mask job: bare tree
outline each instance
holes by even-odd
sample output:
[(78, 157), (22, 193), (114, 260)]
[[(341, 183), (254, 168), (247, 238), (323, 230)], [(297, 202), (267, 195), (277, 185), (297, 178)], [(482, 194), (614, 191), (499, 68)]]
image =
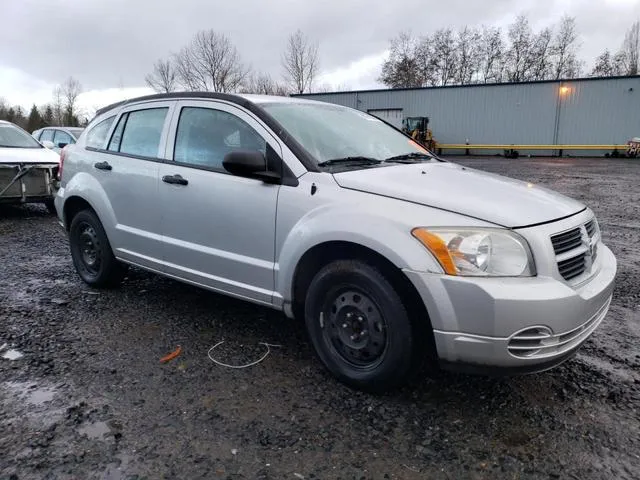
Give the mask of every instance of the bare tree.
[(433, 51), (433, 57), (432, 66), (434, 69), (438, 84), (444, 86), (454, 82), (458, 60), (458, 53), (456, 47), (456, 41), (453, 33), (451, 29), (441, 29), (436, 31), (431, 39)]
[(282, 57), (282, 64), (284, 71), (284, 76), (287, 81), (297, 93), (303, 93), (311, 90), (315, 78), (318, 72), (319, 67), (318, 56), (318, 44), (309, 40), (300, 30), (298, 30), (289, 36), (285, 51)]
[(336, 84), (324, 83), (317, 86), (314, 90), (317, 94), (318, 93), (343, 92), (352, 90), (351, 86), (347, 84)]
[(513, 24), (509, 26), (508, 37), (510, 44), (507, 54), (506, 72), (509, 81), (514, 82), (520, 82), (529, 79), (532, 61), (531, 51), (532, 47), (532, 32), (528, 20), (525, 16), (520, 15)]
[(422, 66), (419, 59), (421, 54), (420, 50), (421, 46), (415, 38), (408, 32), (402, 32), (390, 41), (389, 55), (382, 65), (382, 70), (379, 80), (384, 84), (392, 88), (418, 87), (423, 86), (422, 74), (421, 72)]
[(434, 67), (436, 62), (435, 55), (435, 50), (432, 37), (428, 35), (420, 37), (415, 46), (414, 52), (415, 64), (417, 68), (417, 74), (416, 81), (422, 86), (434, 86), (438, 84), (439, 80), (438, 73)]
[(640, 21), (636, 21), (626, 33), (622, 49), (624, 53), (626, 71), (625, 75), (638, 75), (639, 69), (640, 45)]
[(250, 93), (268, 95), (288, 96), (290, 92), (287, 86), (276, 81), (268, 74), (258, 74), (256, 75), (249, 75), (246, 79), (240, 90), (244, 93)]
[(579, 46), (575, 18), (565, 15), (561, 19), (558, 31), (555, 35), (551, 49), (552, 57), (553, 55), (552, 75), (552, 79), (571, 78), (578, 76), (582, 67), (581, 63), (578, 59), (578, 52)]
[(481, 47), (481, 35), (477, 30), (465, 26), (457, 35), (456, 42), (457, 58), (458, 62), (455, 74), (455, 81), (459, 84), (468, 84), (472, 82), (480, 67)]
[(548, 27), (535, 34), (532, 40), (530, 54), (531, 59), (530, 63), (531, 67), (527, 80), (543, 80), (550, 77), (552, 65), (551, 64), (551, 54), (553, 34), (552, 30)]
[(77, 79), (70, 77), (62, 84), (62, 93), (64, 101), (64, 113), (63, 120), (65, 125), (70, 126), (77, 126), (78, 122), (78, 113), (76, 108), (78, 96), (82, 93), (82, 88), (80, 83)]
[(52, 105), (53, 113), (53, 120), (54, 124), (58, 126), (62, 126), (64, 122), (64, 115), (63, 96), (62, 87), (59, 85), (54, 88), (53, 93)]
[(154, 63), (152, 72), (145, 76), (145, 81), (148, 86), (158, 93), (168, 93), (176, 90), (177, 84), (177, 76), (175, 67), (173, 63), (170, 59), (165, 60), (159, 60)]
[(597, 77), (607, 77), (621, 75), (625, 73), (624, 59), (620, 55), (620, 53), (615, 56), (614, 57), (608, 49), (596, 58), (594, 66), (590, 73), (590, 76)]
[(234, 92), (240, 87), (250, 71), (242, 63), (236, 48), (226, 35), (217, 33), (213, 30), (199, 31), (189, 44), (181, 49), (174, 57), (176, 76), (184, 88), (191, 91), (198, 90), (220, 92)]
[(629, 70), (628, 67), (629, 62), (625, 51), (620, 51), (615, 54), (613, 58), (613, 63), (614, 75), (627, 75)]
[(479, 78), (483, 83), (498, 82), (502, 80), (502, 73), (504, 66), (504, 52), (505, 48), (501, 30), (498, 28), (490, 28), (484, 27), (481, 35), (479, 53), (480, 57)]

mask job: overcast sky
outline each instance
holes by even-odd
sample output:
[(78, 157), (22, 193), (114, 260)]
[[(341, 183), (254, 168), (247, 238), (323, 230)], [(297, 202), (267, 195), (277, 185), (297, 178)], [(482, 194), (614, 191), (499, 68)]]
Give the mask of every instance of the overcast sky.
[(280, 56), (288, 35), (298, 27), (319, 43), (322, 81), (355, 89), (380, 87), (376, 81), (389, 39), (402, 30), (410, 30), (416, 34), (429, 33), (439, 28), (488, 25), (506, 26), (521, 12), (528, 15), (534, 29), (554, 23), (565, 13), (576, 17), (582, 45), (581, 54), (590, 69), (594, 57), (606, 48), (617, 50), (622, 42), (625, 30), (640, 16), (640, 0), (463, 0), (398, 2), (390, 0), (329, 0), (319, 1), (283, 0), (0, 0), (3, 21), (0, 31), (0, 95), (10, 102), (26, 106), (50, 101), (52, 88), (71, 74), (80, 81), (85, 92), (81, 98), (82, 106), (89, 111), (119, 99), (146, 93), (144, 78), (155, 60), (179, 49), (199, 30), (211, 28), (229, 35), (237, 47), (244, 61), (255, 70), (271, 73), (276, 79), (281, 75)]

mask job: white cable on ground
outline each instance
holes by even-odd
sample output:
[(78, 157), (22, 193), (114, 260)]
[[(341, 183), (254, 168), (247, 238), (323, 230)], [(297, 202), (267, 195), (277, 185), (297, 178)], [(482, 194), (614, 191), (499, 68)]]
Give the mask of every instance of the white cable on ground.
[(271, 344), (263, 342), (257, 343), (260, 345), (264, 345), (267, 349), (263, 356), (257, 360), (247, 364), (243, 365), (230, 365), (219, 361), (212, 357), (211, 352), (219, 346), (224, 343), (224, 340), (219, 342), (209, 349), (208, 356), (210, 360), (218, 365), (229, 368), (238, 369), (247, 368), (255, 365), (261, 362), (269, 355), (270, 351), (270, 347), (279, 348), (281, 347), (281, 345)]

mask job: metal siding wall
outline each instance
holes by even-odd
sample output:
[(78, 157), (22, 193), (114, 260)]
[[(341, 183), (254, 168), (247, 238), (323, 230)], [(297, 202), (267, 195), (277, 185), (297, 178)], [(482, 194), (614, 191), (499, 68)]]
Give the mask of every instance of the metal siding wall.
[(631, 137), (640, 136), (640, 77), (622, 79), (614, 79), (606, 81), (578, 82), (567, 82), (563, 84), (570, 88), (569, 94), (561, 100), (560, 121), (558, 143), (571, 144), (625, 144)]
[[(330, 93), (319, 95), (311, 95), (306, 98), (339, 104), (362, 110), (402, 108), (404, 116), (429, 116), (435, 139), (441, 143), (464, 143), (468, 139), (470, 143), (489, 144), (553, 144), (560, 82), (443, 88), (365, 92)], [(560, 97), (558, 144), (601, 144), (624, 143), (632, 137), (640, 135), (640, 77), (618, 79), (574, 81), (563, 82), (570, 90), (566, 97)]]

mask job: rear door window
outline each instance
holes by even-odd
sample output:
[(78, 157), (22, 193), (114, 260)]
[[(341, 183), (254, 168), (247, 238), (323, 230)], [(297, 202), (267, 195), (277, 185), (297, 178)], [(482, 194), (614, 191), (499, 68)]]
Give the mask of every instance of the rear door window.
[(164, 107), (133, 111), (129, 112), (123, 130), (118, 151), (122, 153), (139, 156), (158, 158), (161, 137), (168, 110), (168, 107)]
[(106, 140), (109, 131), (112, 124), (115, 119), (115, 116), (111, 116), (95, 125), (87, 134), (86, 139), (86, 146), (91, 148), (102, 149)]

